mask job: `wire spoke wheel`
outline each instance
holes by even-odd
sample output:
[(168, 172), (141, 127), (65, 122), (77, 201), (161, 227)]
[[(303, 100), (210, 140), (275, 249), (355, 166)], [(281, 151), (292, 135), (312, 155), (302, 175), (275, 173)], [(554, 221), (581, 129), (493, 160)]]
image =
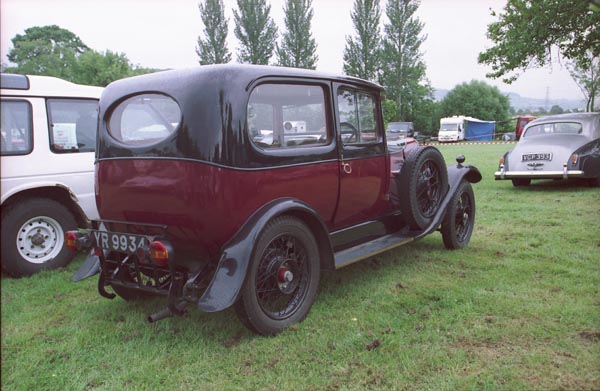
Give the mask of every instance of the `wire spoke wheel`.
[(432, 217), (438, 209), (441, 199), (441, 176), (440, 169), (431, 161), (426, 161), (422, 166), (420, 172), (418, 173), (417, 190), (417, 199), (419, 210), (424, 217)]
[(439, 151), (432, 147), (418, 146), (409, 152), (398, 178), (399, 200), (399, 206), (405, 221), (411, 229), (419, 231), (425, 229), (432, 221), (439, 209), (448, 187), (448, 176), (443, 157)]
[(465, 247), (469, 242), (474, 228), (475, 210), (475, 199), (471, 184), (464, 180), (459, 185), (457, 191), (453, 196), (447, 209), (446, 214), (442, 223), (441, 231), (444, 244), (447, 249), (457, 249)]
[(306, 293), (308, 286), (307, 278), (309, 274), (306, 249), (295, 237), (285, 234), (272, 240), (264, 252), (259, 265), (255, 284), (258, 302), (268, 316), (274, 319), (284, 319), (295, 312)]
[(274, 335), (295, 323), (301, 322), (307, 315), (316, 297), (320, 275), (320, 267), (319, 252), (315, 238), (306, 224), (298, 218), (283, 215), (272, 220), (266, 225), (254, 247), (254, 251), (240, 296), (235, 306), (238, 317), (250, 329), (262, 335)]

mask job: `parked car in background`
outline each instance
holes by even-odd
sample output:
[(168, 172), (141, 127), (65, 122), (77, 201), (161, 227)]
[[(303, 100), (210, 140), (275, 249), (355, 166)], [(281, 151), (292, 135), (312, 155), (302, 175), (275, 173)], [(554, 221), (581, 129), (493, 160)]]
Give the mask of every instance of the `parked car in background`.
[(409, 137), (413, 137), (415, 132), (413, 122), (389, 122), (387, 127), (386, 134), (388, 141), (393, 141), (402, 138)]
[(520, 139), (524, 129), (527, 124), (532, 121), (536, 119), (536, 117), (532, 116), (521, 116), (517, 118), (517, 119), (515, 131), (515, 136), (516, 140)]
[(585, 179), (592, 185), (597, 187), (600, 183), (600, 113), (572, 113), (543, 117), (530, 122), (526, 126), (520, 139), (515, 148), (505, 153), (499, 163), (499, 169), (495, 174), (495, 179), (500, 180), (507, 179), (512, 180), (513, 186), (526, 186), (530, 184), (532, 179), (559, 179), (578, 178)]
[(27, 276), (44, 269), (52, 269), (67, 265), (74, 256), (64, 245), (64, 233), (78, 226), (86, 226), (88, 219), (98, 219), (94, 190), (94, 153), (96, 145), (97, 107), (102, 88), (78, 85), (53, 77), (1, 74), (1, 111), (1, 206), (2, 210), (1, 231), (1, 266), (4, 271), (15, 277)]
[[(87, 259), (72, 280), (80, 280), (99, 271), (98, 292), (109, 299), (118, 295), (126, 300), (155, 295), (167, 297), (166, 309), (148, 317), (150, 322), (174, 315), (182, 315), (188, 305), (210, 313), (234, 306), (239, 318), (248, 328), (262, 335), (272, 335), (305, 318), (317, 294), (321, 270), (334, 270), (426, 236), (441, 227), (444, 245), (452, 250), (467, 245), (474, 227), (475, 201), (471, 184), (482, 179), (478, 169), (464, 164), (464, 157), (457, 158), (458, 164), (446, 168), (442, 155), (436, 148), (419, 146), (414, 139), (393, 149), (387, 147), (381, 106), (382, 86), (347, 76), (333, 76), (313, 71), (288, 68), (228, 64), (160, 72), (110, 83), (99, 102), (100, 124), (96, 167), (99, 228), (67, 232), (68, 245), (75, 250), (92, 247), (100, 262)], [(142, 126), (162, 131), (161, 136), (131, 137)]]

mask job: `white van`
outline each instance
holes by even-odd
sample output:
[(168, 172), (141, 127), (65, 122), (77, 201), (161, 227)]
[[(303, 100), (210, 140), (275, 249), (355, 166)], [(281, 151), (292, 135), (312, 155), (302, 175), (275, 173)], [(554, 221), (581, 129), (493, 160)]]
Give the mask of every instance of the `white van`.
[(88, 220), (98, 218), (94, 190), (94, 159), (96, 144), (96, 132), (98, 120), (97, 107), (103, 88), (77, 85), (54, 77), (1, 74), (0, 86), (1, 130), (0, 158), (1, 176), (1, 265), (4, 272), (16, 277), (27, 276), (44, 269), (51, 269), (67, 265), (74, 256), (64, 245), (64, 232), (88, 224)]
[(445, 142), (455, 142), (464, 140), (465, 136), (465, 116), (452, 116), (454, 117), (440, 118), (440, 128), (438, 134), (438, 140), (440, 143)]

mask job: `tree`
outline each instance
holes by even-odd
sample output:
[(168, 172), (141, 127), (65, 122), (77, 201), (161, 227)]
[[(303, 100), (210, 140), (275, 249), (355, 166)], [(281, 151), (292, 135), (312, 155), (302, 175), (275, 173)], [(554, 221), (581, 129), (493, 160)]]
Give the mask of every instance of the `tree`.
[(316, 42), (311, 33), (311, 22), (313, 15), (312, 0), (287, 0), (284, 7), (286, 31), (283, 35), (281, 47), (276, 44), (277, 64), (281, 66), (311, 69), (315, 69), (318, 58), (316, 54)]
[(258, 64), (267, 65), (273, 54), (276, 39), (278, 34), (276, 25), (270, 16), (270, 5), (266, 5), (266, 0), (237, 0), (239, 12), (234, 9), (234, 17), (236, 24), (234, 32), (240, 43), (240, 48), (237, 56), (239, 62), (244, 63)]
[(510, 116), (510, 105), (508, 97), (502, 94), (498, 88), (489, 85), (484, 82), (474, 80), (468, 83), (463, 83), (452, 89), (440, 103), (441, 107), (441, 113), (444, 117), (456, 115), (462, 115), (471, 116), (482, 120), (495, 121), (499, 122), (508, 120)]
[(80, 38), (71, 32), (56, 25), (26, 28), (24, 35), (17, 34), (12, 40), (13, 48), (9, 51), (7, 56), (9, 61), (18, 65), (8, 70), (12, 72), (33, 75), (45, 75), (59, 77), (70, 81), (73, 77), (72, 68), (78, 56), (90, 50), (88, 46), (83, 43)]
[(381, 36), (379, 28), (381, 13), (379, 4), (379, 0), (355, 0), (353, 11), (351, 15), (355, 30), (357, 35), (353, 38), (346, 35), (346, 43), (343, 56), (344, 61), (343, 68), (344, 72), (348, 75), (358, 77), (367, 80), (375, 81), (379, 78), (381, 50)]
[(96, 52), (83, 43), (74, 33), (56, 26), (45, 26), (43, 27), (32, 27), (25, 30), (25, 35), (17, 35), (12, 39), (14, 48), (9, 51), (8, 59), (17, 64), (14, 68), (2, 66), (3, 72), (36, 75), (41, 75), (58, 77), (68, 81), (88, 85), (105, 86), (111, 82), (122, 78), (157, 71), (134, 66), (130, 63), (125, 54), (108, 51), (104, 53)]
[(231, 54), (227, 47), (228, 22), (224, 14), (224, 8), (222, 0), (206, 0), (198, 5), (204, 27), (204, 39), (198, 36), (196, 52), (199, 57), (199, 63), (202, 65), (228, 63), (231, 59)]
[(157, 71), (156, 69), (143, 68), (132, 65), (125, 54), (121, 53), (116, 53), (109, 50), (103, 53), (98, 52), (93, 50), (89, 50), (79, 56), (73, 67), (73, 76), (70, 80), (76, 83), (88, 85), (101, 86), (105, 86), (114, 81), (124, 78)]
[(398, 107), (395, 101), (388, 99), (382, 100), (382, 109), (384, 120), (384, 124), (386, 129), (389, 122), (394, 122), (398, 121), (399, 117), (399, 112)]
[(595, 107), (595, 98), (600, 96), (600, 57), (595, 57), (588, 51), (586, 60), (584, 61), (573, 62), (568, 68), (571, 76), (581, 90), (586, 100), (586, 111), (594, 111)]
[(421, 35), (423, 25), (414, 14), (420, 4), (418, 0), (389, 0), (386, 9), (386, 14), (390, 22), (384, 26), (385, 35), (383, 41), (382, 63), (383, 77), (383, 83), (386, 87), (389, 98), (393, 99), (397, 102), (401, 119), (405, 121), (412, 121), (415, 117), (420, 105), (427, 98), (431, 96), (432, 90), (425, 78), (426, 67), (422, 59), (420, 48), (426, 37)]
[(564, 109), (559, 105), (553, 105), (550, 110), (549, 113), (554, 115), (555, 114), (560, 114), (564, 113)]
[(503, 77), (503, 81), (510, 83), (518, 78), (519, 72), (534, 67), (542, 67), (552, 62), (552, 48), (556, 46), (562, 58), (579, 62), (584, 61), (589, 51), (595, 57), (600, 56), (600, 12), (595, 12), (590, 9), (588, 1), (582, 0), (567, 1), (561, 0), (508, 0), (503, 12), (498, 15), (492, 11), (492, 16), (499, 16), (499, 20), (488, 25), (487, 36), (495, 45), (479, 54), (479, 63), (490, 65), (493, 71), (486, 75), (493, 78)]

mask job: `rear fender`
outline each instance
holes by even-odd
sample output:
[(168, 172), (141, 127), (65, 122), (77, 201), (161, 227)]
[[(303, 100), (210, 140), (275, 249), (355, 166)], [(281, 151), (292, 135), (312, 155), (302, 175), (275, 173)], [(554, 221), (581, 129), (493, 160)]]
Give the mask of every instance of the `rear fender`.
[(333, 268), (334, 263), (332, 247), (329, 239), (328, 230), (317, 212), (306, 204), (298, 200), (289, 198), (270, 201), (249, 218), (231, 240), (226, 243), (221, 252), (221, 256), (216, 270), (208, 287), (198, 302), (199, 309), (204, 312), (216, 312), (227, 308), (234, 304), (238, 297), (245, 279), (248, 266), (254, 254), (254, 246), (267, 223), (274, 218), (280, 215), (294, 215), (300, 217), (309, 227), (313, 233), (318, 244), (322, 260), (322, 266), (326, 268)]
[(429, 226), (422, 232), (415, 237), (415, 241), (433, 232), (441, 223), (452, 198), (457, 191), (462, 180), (466, 180), (471, 183), (478, 183), (483, 178), (480, 172), (476, 167), (468, 165), (461, 165), (464, 160), (464, 156), (457, 157), (458, 165), (447, 167), (449, 188), (445, 196), (440, 205), (440, 207)]

